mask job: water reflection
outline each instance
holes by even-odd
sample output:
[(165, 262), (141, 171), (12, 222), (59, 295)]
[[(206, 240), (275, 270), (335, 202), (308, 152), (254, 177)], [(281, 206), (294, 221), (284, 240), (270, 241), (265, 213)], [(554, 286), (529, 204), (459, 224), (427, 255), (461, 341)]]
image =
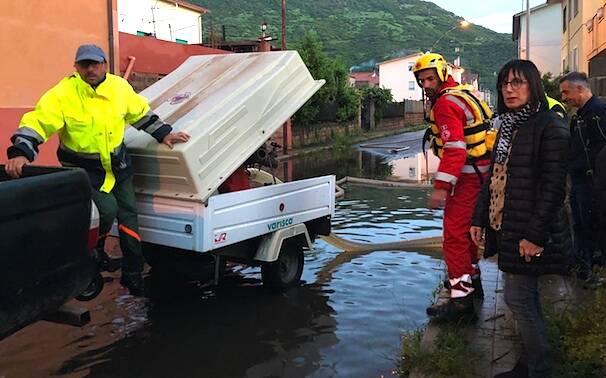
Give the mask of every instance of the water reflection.
[(343, 152), (337, 151), (331, 149), (295, 157), (286, 161), (280, 162), (279, 166), (275, 171), (276, 176), (284, 181), (290, 181), (325, 175), (330, 175), (334, 174), (338, 178), (349, 176), (370, 178), (377, 179), (386, 179), (391, 176), (392, 170), (391, 165), (380, 156), (363, 151), (352, 149)]
[(140, 331), (118, 341), (95, 353), (84, 353), (73, 358), (62, 366), (61, 372), (73, 371), (88, 368), (90, 376), (101, 377), (135, 376), (174, 377), (206, 376), (213, 377), (227, 377), (308, 376), (319, 368), (321, 360), (321, 350), (337, 344), (335, 312), (328, 303), (328, 295), (320, 288), (307, 285), (276, 296), (263, 288), (258, 280), (238, 273), (229, 276), (224, 286), (216, 290), (193, 287), (178, 287), (178, 295), (164, 288), (163, 294), (156, 292), (152, 301), (148, 304), (147, 317), (149, 321)]
[(286, 161), (281, 161), (275, 172), (276, 176), (283, 180), (290, 181), (324, 175), (335, 174), (337, 179), (348, 176), (382, 180), (413, 182), (426, 182), (431, 179), (437, 170), (439, 159), (430, 151), (422, 153), (421, 137), (423, 133), (416, 132), (392, 136), (358, 144), (346, 151), (340, 151), (333, 149), (328, 149), (294, 157)]
[(431, 179), (436, 173), (439, 164), (439, 160), (433, 153), (429, 152), (427, 154), (417, 153), (413, 155), (392, 160), (391, 162), (392, 170), (392, 174), (389, 180), (400, 181), (425, 182)]

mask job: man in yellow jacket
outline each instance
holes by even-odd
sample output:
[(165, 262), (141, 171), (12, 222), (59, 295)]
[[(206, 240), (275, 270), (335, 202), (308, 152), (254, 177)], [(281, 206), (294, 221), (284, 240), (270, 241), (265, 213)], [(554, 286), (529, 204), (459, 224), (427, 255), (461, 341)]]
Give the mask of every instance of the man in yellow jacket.
[(77, 50), (75, 60), (75, 73), (63, 79), (41, 97), (34, 110), (23, 115), (19, 127), (11, 139), (12, 143), (7, 152), (9, 159), (5, 167), (6, 173), (15, 178), (21, 176), (22, 167), (36, 158), (39, 144), (46, 142), (54, 133), (58, 133), (60, 141), (57, 156), (62, 165), (82, 167), (88, 174), (93, 190), (93, 199), (100, 212), (100, 242), (97, 252), (106, 258), (103, 249), (105, 237), (117, 217), (120, 236), (120, 244), (123, 254), (121, 284), (129, 289), (132, 295), (143, 295), (142, 273), (144, 260), (141, 250), (134, 190), (133, 191), (131, 161), (123, 141), (126, 122), (139, 130), (144, 130), (158, 141), (172, 148), (173, 144), (186, 142), (190, 136), (183, 132), (172, 133), (172, 128), (151, 111), (147, 99), (136, 93), (127, 81), (117, 76), (107, 73), (107, 62), (105, 54), (101, 48), (95, 45), (82, 45)]

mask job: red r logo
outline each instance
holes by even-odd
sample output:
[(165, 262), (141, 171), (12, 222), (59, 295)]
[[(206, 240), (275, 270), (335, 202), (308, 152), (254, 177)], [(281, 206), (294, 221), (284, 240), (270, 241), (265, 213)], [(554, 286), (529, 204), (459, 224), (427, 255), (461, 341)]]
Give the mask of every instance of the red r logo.
[(226, 241), (227, 234), (224, 231), (223, 233), (217, 234), (215, 236), (214, 240), (214, 244), (218, 244), (223, 242)]

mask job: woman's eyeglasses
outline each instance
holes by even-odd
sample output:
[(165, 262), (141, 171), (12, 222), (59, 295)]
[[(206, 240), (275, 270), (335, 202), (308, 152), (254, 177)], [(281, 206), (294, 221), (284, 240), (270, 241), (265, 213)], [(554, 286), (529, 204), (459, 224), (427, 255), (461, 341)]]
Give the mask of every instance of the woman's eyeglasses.
[(501, 89), (503, 89), (507, 87), (507, 85), (511, 85), (512, 89), (518, 89), (525, 83), (527, 83), (527, 80), (524, 80), (519, 78), (515, 78), (510, 81), (505, 81), (501, 83)]

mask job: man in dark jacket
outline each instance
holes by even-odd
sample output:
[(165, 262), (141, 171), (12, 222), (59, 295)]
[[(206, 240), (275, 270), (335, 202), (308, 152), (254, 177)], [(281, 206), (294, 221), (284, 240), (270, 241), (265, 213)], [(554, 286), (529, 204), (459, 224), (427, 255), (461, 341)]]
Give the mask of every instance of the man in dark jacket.
[(600, 203), (596, 197), (595, 186), (595, 173), (598, 164), (604, 164), (603, 160), (598, 160), (597, 156), (606, 144), (606, 104), (592, 94), (586, 74), (579, 72), (571, 72), (560, 79), (560, 90), (562, 98), (568, 105), (577, 109), (576, 115), (572, 117), (570, 126), (571, 134), (571, 142), (569, 160), (569, 171), (571, 182), (571, 203), (574, 226), (574, 240), (575, 260), (573, 264), (583, 278), (591, 274), (592, 266), (596, 263), (603, 264), (603, 261), (594, 261), (594, 253), (597, 249), (597, 236), (600, 232), (598, 225)]

